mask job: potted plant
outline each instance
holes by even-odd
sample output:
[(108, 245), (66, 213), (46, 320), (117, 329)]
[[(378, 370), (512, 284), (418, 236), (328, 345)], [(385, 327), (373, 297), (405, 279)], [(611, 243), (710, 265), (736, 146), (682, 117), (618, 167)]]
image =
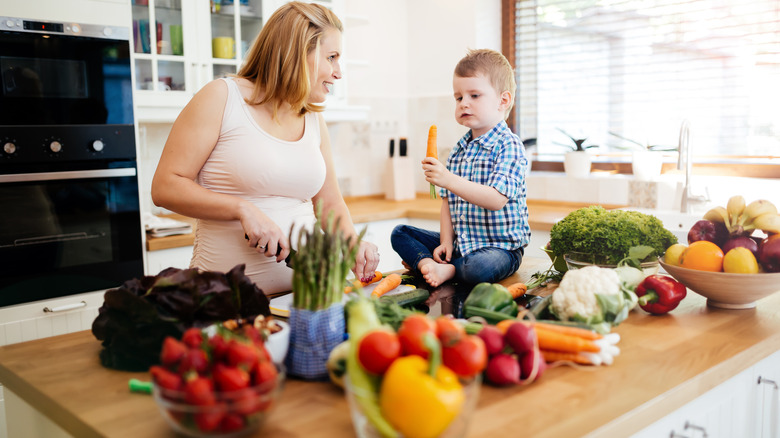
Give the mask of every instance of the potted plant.
[[(658, 177), (661, 173), (663, 162), (663, 155), (657, 152), (678, 150), (676, 146), (671, 146), (655, 144), (651, 144), (648, 142), (642, 143), (614, 132), (610, 131), (609, 134), (623, 141), (624, 144), (615, 145), (621, 149), (629, 149), (633, 151), (632, 156), (632, 171), (635, 178), (644, 181), (652, 180)], [(628, 146), (623, 145), (628, 143)]]
[(596, 144), (585, 145), (587, 138), (578, 139), (570, 135), (562, 129), (556, 128), (571, 140), (572, 144), (566, 144), (555, 142), (556, 144), (570, 149), (566, 154), (564, 158), (564, 169), (567, 176), (580, 178), (588, 176), (591, 170), (591, 155), (587, 153), (587, 149), (599, 147)]

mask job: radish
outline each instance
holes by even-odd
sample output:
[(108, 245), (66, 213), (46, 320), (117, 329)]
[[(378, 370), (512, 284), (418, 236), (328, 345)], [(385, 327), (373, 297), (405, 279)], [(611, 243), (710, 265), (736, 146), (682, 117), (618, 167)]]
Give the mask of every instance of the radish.
[(519, 355), (523, 354), (534, 349), (536, 334), (534, 330), (531, 326), (521, 322), (515, 322), (508, 327), (504, 337), (507, 344)]
[(500, 353), (490, 358), (486, 368), (486, 376), (489, 382), (499, 386), (504, 386), (519, 383), (520, 371), (520, 365), (517, 359), (511, 355)]
[(485, 344), (486, 350), (489, 356), (495, 355), (501, 352), (504, 348), (505, 344), (503, 336), (499, 329), (497, 327), (490, 325), (486, 325), (478, 332), (477, 336), (481, 338)]
[(539, 379), (547, 368), (547, 364), (543, 359), (540, 350), (536, 349), (532, 349), (521, 356), (519, 361), (520, 365), (522, 379), (528, 379), (532, 374), (535, 361), (538, 368), (534, 377), (534, 380)]

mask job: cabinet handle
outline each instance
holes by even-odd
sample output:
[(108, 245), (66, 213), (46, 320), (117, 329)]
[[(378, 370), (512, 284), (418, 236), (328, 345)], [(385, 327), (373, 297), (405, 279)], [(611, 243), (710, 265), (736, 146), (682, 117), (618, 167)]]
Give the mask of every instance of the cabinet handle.
[(776, 391), (778, 389), (778, 385), (776, 381), (759, 376), (758, 379), (758, 384), (767, 384), (773, 386)]
[(695, 430), (701, 432), (701, 436), (704, 438), (707, 438), (708, 436), (706, 429), (706, 428), (691, 423), (687, 421), (686, 422), (684, 426), (684, 430), (686, 430), (690, 429)]
[(69, 304), (50, 308), (48, 307), (44, 307), (43, 312), (49, 313), (60, 312), (71, 310), (87, 306), (87, 303), (84, 301), (77, 303)]
[(692, 438), (686, 435), (683, 435), (676, 433), (673, 429), (670, 433), (669, 438)]

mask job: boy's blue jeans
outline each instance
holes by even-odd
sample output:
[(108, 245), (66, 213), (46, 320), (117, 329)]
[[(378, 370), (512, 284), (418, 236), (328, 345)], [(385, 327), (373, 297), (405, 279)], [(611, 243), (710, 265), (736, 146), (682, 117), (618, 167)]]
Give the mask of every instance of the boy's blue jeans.
[[(450, 263), (455, 266), (455, 274), (454, 281), (475, 284), (483, 282), (497, 282), (513, 274), (520, 266), (524, 251), (522, 247), (512, 251), (493, 247), (484, 247), (470, 253), (463, 257), (456, 248)], [(412, 269), (417, 270), (418, 263), (425, 258), (433, 258), (432, 251), (440, 245), (440, 233), (407, 225), (397, 225), (391, 235), (391, 243), (393, 248)]]

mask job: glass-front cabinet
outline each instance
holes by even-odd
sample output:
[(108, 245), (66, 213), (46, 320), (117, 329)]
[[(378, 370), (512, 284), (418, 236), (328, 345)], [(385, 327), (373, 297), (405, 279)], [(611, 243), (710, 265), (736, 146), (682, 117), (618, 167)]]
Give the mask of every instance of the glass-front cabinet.
[(262, 27), (264, 19), (282, 4), (285, 0), (132, 0), (135, 94), (138, 122), (172, 122), (192, 96), (207, 83), (213, 79), (236, 73), (244, 58), (247, 51)]
[[(131, 0), (133, 24), (134, 97), (138, 122), (173, 122), (195, 93), (213, 79), (236, 73), (244, 61), (245, 55), (268, 17), (288, 0)], [(337, 83), (327, 105), (326, 120), (353, 119), (355, 111), (346, 105), (346, 80)], [(344, 8), (344, 0), (319, 0), (318, 3), (330, 8), (340, 15)], [(358, 119), (364, 117), (365, 110), (358, 108)], [(342, 69), (346, 69), (347, 62), (342, 62)]]

